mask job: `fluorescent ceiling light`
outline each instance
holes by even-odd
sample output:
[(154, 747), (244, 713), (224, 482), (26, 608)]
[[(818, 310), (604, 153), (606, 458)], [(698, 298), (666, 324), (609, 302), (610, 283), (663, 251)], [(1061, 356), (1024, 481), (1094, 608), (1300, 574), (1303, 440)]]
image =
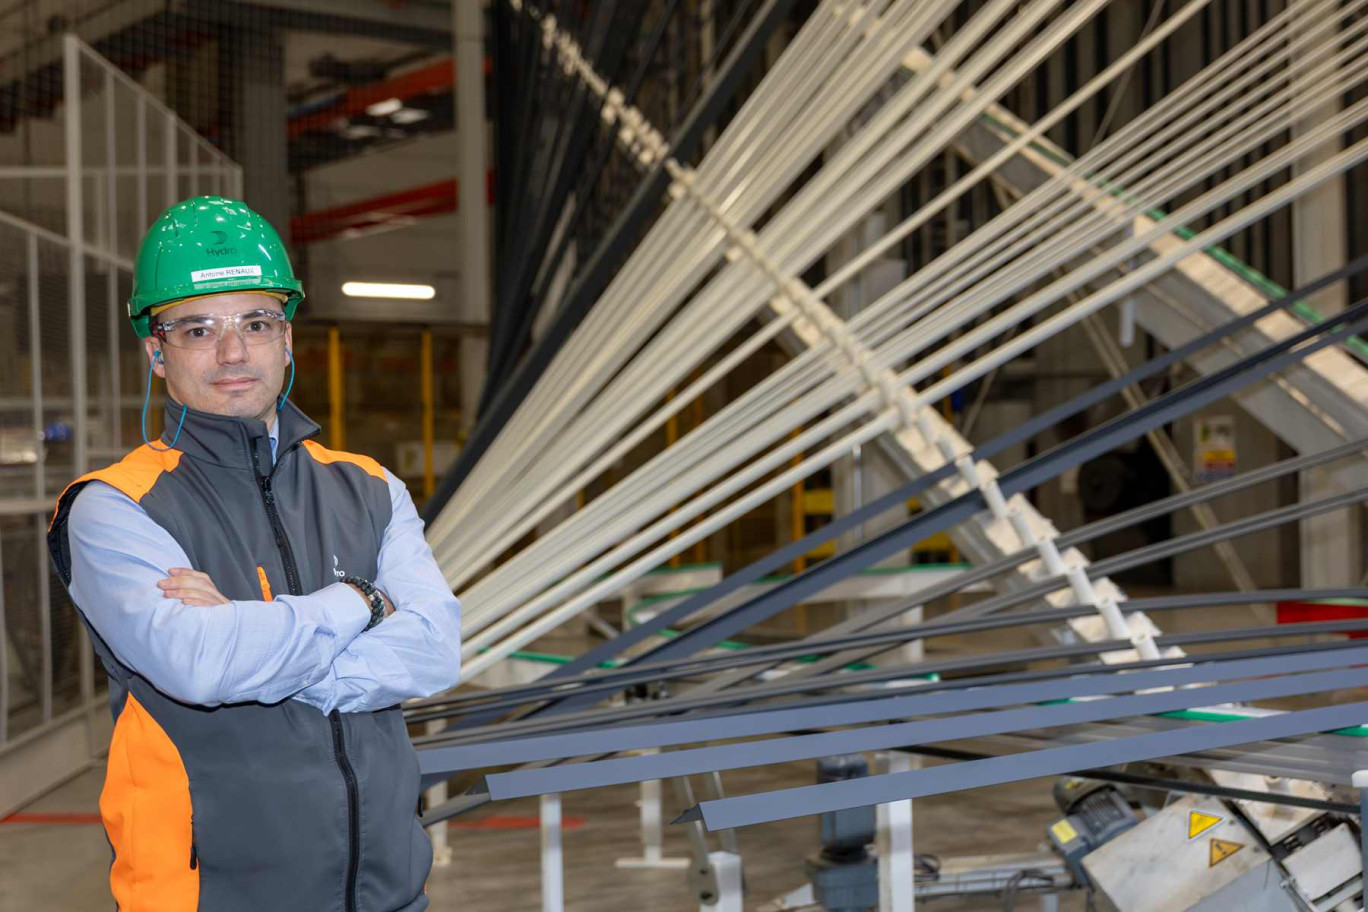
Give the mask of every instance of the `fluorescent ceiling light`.
[(346, 127), (341, 131), (344, 138), (351, 139), (362, 139), (371, 138), (380, 135), (381, 131), (378, 127), (362, 124), (354, 124)]
[(400, 110), (404, 107), (404, 103), (398, 98), (391, 98), (370, 104), (365, 110), (367, 114), (373, 117), (386, 117)]
[(376, 283), (350, 281), (343, 284), (342, 291), (347, 296), (358, 297), (421, 300), (431, 300), (435, 295), (434, 286), (420, 284)]
[(428, 111), (416, 108), (403, 107), (397, 111), (395, 111), (391, 117), (391, 121), (396, 124), (405, 125), (418, 122), (425, 120), (430, 116)]

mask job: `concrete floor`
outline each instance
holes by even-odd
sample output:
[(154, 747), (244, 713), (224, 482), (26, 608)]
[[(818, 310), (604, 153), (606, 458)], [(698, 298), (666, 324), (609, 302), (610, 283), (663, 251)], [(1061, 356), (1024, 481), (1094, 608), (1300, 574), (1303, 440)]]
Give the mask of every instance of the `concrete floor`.
[[(0, 912), (81, 912), (112, 907), (108, 886), (109, 849), (95, 817), (103, 769), (88, 772), (25, 809), (24, 814), (64, 817), (64, 822), (0, 823)], [(564, 863), (566, 909), (575, 912), (648, 909), (660, 912), (696, 910), (681, 871), (618, 870), (613, 860), (639, 853), (635, 786), (566, 794), (562, 809), (567, 822)], [(455, 854), (451, 866), (434, 869), (428, 886), (434, 912), (509, 912), (540, 909), (539, 830), (515, 818), (536, 818), (538, 802), (528, 799), (489, 806), (452, 822), (449, 839)], [(916, 851), (947, 856), (1034, 850), (1044, 838), (1044, 827), (1058, 816), (1049, 794), (1050, 780), (917, 801), (915, 807)], [(800, 819), (738, 831), (748, 888), (745, 909), (752, 910), (803, 884), (802, 860), (818, 846), (816, 820)], [(752, 792), (812, 782), (813, 765), (797, 763), (782, 767), (736, 772), (725, 777), (728, 792)], [(1001, 899), (985, 898), (974, 901), (938, 901), (925, 905), (939, 912), (975, 912), (1002, 909)], [(681, 829), (667, 827), (667, 855), (687, 854), (686, 836)], [(1059, 906), (1066, 912), (1083, 909), (1082, 896), (1066, 895)], [(1037, 909), (1035, 900), (1021, 899), (1016, 909)], [(667, 818), (674, 809), (667, 790)]]

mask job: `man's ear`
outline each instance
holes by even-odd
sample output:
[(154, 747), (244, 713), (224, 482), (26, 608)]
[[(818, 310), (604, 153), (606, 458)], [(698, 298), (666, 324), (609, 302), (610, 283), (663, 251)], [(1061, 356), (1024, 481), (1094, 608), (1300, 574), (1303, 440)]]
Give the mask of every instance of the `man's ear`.
[(165, 379), (166, 374), (162, 352), (159, 341), (150, 337), (144, 340), (145, 351), (150, 363), (152, 371), (160, 378)]

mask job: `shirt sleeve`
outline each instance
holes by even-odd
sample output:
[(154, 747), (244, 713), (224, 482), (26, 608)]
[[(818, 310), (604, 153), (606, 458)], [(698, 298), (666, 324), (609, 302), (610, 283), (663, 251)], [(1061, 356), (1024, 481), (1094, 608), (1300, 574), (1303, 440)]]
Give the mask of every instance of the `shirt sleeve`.
[(326, 677), (334, 659), (365, 627), (371, 617), (365, 600), (352, 588), (338, 582), (306, 596), (282, 595), (271, 601), (236, 601), (214, 606), (195, 606), (165, 597), (156, 584), (169, 576), (169, 568), (193, 566), (181, 546), (134, 501), (103, 482), (91, 482), (77, 494), (68, 519), (71, 570), (70, 597), (118, 660), (170, 696), (187, 703), (210, 706), (227, 703), (279, 701)]
[(393, 614), (346, 646), (333, 662), (328, 677), (295, 696), (323, 711), (364, 712), (390, 707), (408, 698), (429, 696), (455, 686), (460, 674), (460, 606), (438, 567), (423, 533), (424, 526), (405, 485), (386, 470), (393, 511), (381, 543), (376, 584), (396, 606)]

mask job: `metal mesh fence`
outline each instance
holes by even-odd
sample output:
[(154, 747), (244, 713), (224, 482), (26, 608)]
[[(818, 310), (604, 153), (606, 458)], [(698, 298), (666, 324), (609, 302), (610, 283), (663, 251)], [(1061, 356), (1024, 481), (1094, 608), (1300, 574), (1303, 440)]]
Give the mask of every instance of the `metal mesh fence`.
[(73, 470), (71, 354), (66, 322), (45, 319), (48, 313), (67, 310), (69, 256), (62, 245), (7, 224), (0, 229), (0, 281), (6, 289), (2, 309), (6, 332), (0, 335), (0, 500), (0, 562), (3, 566), (3, 638), (5, 643), (0, 689), (4, 689), (5, 733), (10, 738), (68, 708), (79, 693), (79, 635), (74, 616), (63, 598), (55, 600), (45, 542), (47, 508), (53, 492), (70, 479)]
[(7, 106), (0, 122), (12, 128), (0, 136), (0, 255), (0, 503), (1, 629), (0, 683), (0, 743), (56, 719), (92, 698), (103, 682), (74, 608), (47, 560), (45, 532), (56, 494), (80, 473), (117, 461), (138, 436), (141, 346), (124, 319), (136, 243), (150, 218), (181, 192), (212, 180), (227, 188), (238, 185), (238, 165), (191, 133), (183, 121), (77, 38), (60, 36), (43, 46), (57, 56), (30, 49), (28, 60), (43, 60), (0, 94)]

